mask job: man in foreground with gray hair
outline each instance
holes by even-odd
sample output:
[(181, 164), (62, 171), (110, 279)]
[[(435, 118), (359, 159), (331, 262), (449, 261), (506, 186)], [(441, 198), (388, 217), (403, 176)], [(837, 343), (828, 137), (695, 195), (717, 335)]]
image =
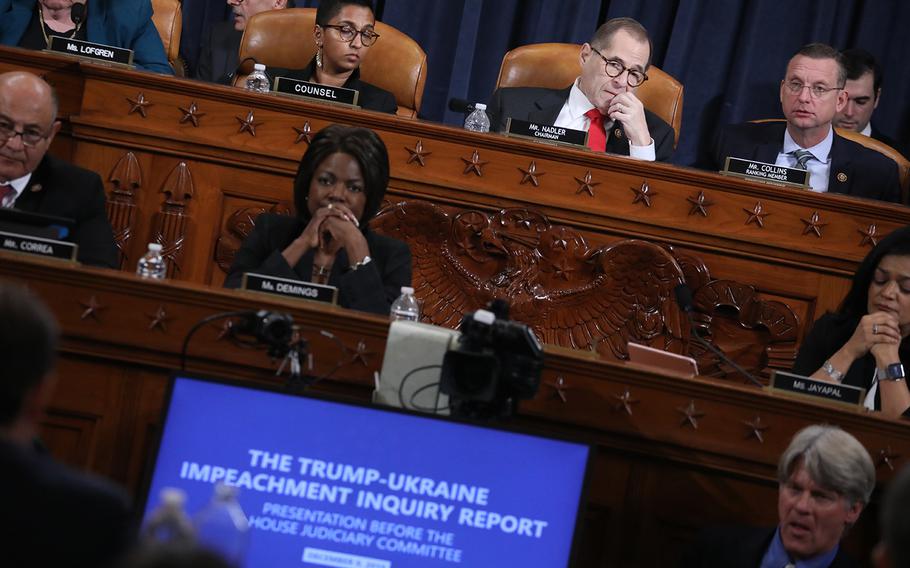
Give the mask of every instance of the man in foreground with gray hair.
[(864, 447), (851, 435), (835, 426), (813, 425), (798, 432), (780, 459), (778, 466), (779, 493), (778, 500), (779, 525), (775, 528), (727, 528), (704, 531), (697, 542), (685, 557), (682, 566), (689, 568), (727, 567), (760, 568), (843, 568), (855, 565), (839, 547), (840, 540), (855, 523), (868, 502), (875, 485), (875, 470), (870, 456)]

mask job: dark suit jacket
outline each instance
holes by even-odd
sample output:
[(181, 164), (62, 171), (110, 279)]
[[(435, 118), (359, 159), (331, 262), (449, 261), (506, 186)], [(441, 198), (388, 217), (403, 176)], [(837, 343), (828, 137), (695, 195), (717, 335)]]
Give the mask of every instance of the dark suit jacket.
[(79, 473), (28, 447), (22, 447), (5, 440), (0, 440), (0, 500), (3, 504), (3, 519), (0, 528), (3, 532), (3, 564), (10, 566), (48, 566), (101, 567), (110, 565), (131, 543), (134, 533), (128, 498), (123, 491), (100, 479)]
[(15, 201), (14, 207), (20, 210), (73, 219), (75, 223), (73, 233), (67, 240), (78, 244), (78, 260), (84, 264), (115, 268), (119, 265), (117, 248), (114, 243), (113, 232), (106, 213), (106, 198), (101, 179), (96, 173), (67, 163), (47, 154), (33, 173), (27, 186)]
[[(86, 30), (88, 41), (134, 50), (134, 62), (137, 68), (167, 74), (174, 74), (165, 54), (160, 37), (152, 21), (152, 8), (150, 0), (91, 0), (87, 6)], [(0, 44), (12, 46), (18, 45), (34, 14), (37, 0), (0, 0)]]
[(871, 131), (871, 137), (884, 143), (901, 153), (905, 158), (909, 155), (905, 147), (897, 141), (883, 133), (872, 124)]
[[(392, 93), (361, 80), (359, 69), (355, 69), (343, 87), (359, 91), (358, 106), (364, 109), (393, 114), (397, 113), (398, 106), (395, 98)], [(313, 81), (315, 69), (315, 56), (310, 62), (308, 66), (302, 69), (295, 70), (275, 68), (266, 71), (273, 82), (276, 77), (283, 76), (302, 81)]]
[[(702, 530), (695, 543), (688, 550), (680, 564), (680, 568), (759, 568), (763, 557), (774, 535), (775, 528), (731, 527), (720, 527)], [(850, 568), (856, 565), (840, 548), (829, 568)]]
[[(570, 93), (571, 86), (562, 90), (528, 87), (506, 88), (497, 89), (493, 94), (487, 108), (492, 128), (498, 131), (505, 131), (507, 118), (514, 118), (547, 125), (554, 124)], [(646, 122), (650, 133), (655, 143), (655, 155), (657, 161), (669, 161), (673, 154), (674, 134), (673, 128), (655, 114), (645, 109)], [(622, 124), (617, 122), (608, 134), (606, 151), (614, 154), (629, 155), (629, 143), (623, 132)]]
[[(839, 136), (835, 133), (830, 154), (830, 166), (828, 192), (893, 202), (899, 202), (901, 196), (897, 167), (894, 161), (873, 150)], [(726, 126), (721, 131), (714, 150), (714, 167), (719, 170), (723, 168), (726, 157), (730, 156), (773, 164), (782, 150), (786, 121), (762, 123), (746, 123)]]
[(233, 20), (215, 23), (204, 38), (195, 77), (200, 80), (228, 85), (230, 85), (239, 64), (239, 50), (243, 32), (234, 29)]
[[(400, 295), (401, 286), (411, 286), (411, 254), (406, 243), (365, 230), (365, 235), (370, 252), (371, 262), (353, 271), (348, 270), (350, 263), (343, 249), (338, 252), (327, 283), (339, 288), (339, 303), (344, 307), (388, 316), (392, 302)], [(236, 256), (223, 286), (236, 289), (241, 285), (243, 272), (252, 272), (298, 280), (309, 280), (312, 272), (314, 251), (310, 251), (292, 268), (280, 253), (304, 231), (306, 223), (295, 217), (264, 213), (257, 218), (255, 228), (244, 241)]]

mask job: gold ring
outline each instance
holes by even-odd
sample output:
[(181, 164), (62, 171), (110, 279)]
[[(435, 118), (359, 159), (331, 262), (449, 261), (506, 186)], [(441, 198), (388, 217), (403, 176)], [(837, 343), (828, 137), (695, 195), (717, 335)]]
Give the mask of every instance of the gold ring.
[(872, 329), (872, 333), (874, 334), (878, 334), (877, 324), (873, 324)]
[(331, 210), (333, 207), (333, 203), (329, 203), (326, 208)]

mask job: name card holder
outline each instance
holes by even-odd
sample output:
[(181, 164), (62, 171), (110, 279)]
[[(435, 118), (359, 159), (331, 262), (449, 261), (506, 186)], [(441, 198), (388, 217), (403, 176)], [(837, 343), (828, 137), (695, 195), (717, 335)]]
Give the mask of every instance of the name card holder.
[(274, 91), (280, 94), (309, 99), (351, 108), (358, 108), (359, 91), (352, 89), (324, 85), (317, 83), (302, 81), (286, 77), (276, 77), (274, 85)]
[(509, 117), (507, 121), (505, 134), (510, 137), (516, 137), (530, 139), (535, 141), (553, 145), (580, 148), (587, 148), (587, 139), (588, 133), (584, 131), (571, 129), (549, 125), (544, 125)]
[(77, 257), (78, 245), (68, 242), (8, 232), (0, 231), (0, 250), (5, 250), (47, 258), (71, 262), (75, 262)]
[(129, 49), (57, 36), (51, 36), (48, 47), (45, 51), (86, 59), (96, 63), (102, 63), (115, 66), (133, 68), (133, 51)]
[(865, 389), (837, 383), (813, 379), (800, 375), (776, 370), (771, 373), (771, 381), (768, 388), (770, 392), (786, 396), (808, 400), (830, 405), (855, 409), (864, 412)]
[(809, 172), (805, 170), (734, 157), (726, 157), (724, 168), (720, 173), (733, 176), (771, 184), (794, 187), (809, 190)]
[(338, 293), (337, 287), (277, 277), (254, 273), (244, 273), (242, 281), (241, 289), (256, 292), (263, 293), (336, 305)]

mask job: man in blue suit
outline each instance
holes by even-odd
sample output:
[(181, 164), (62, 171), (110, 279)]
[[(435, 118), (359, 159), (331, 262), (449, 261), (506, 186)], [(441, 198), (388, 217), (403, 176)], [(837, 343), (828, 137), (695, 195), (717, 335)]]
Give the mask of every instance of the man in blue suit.
[(0, 0), (0, 44), (35, 49), (45, 49), (49, 36), (54, 35), (130, 49), (134, 51), (134, 63), (137, 68), (165, 74), (173, 74), (159, 36), (151, 18), (153, 13), (150, 0), (85, 0), (85, 21), (73, 22), (70, 9), (76, 0)]

